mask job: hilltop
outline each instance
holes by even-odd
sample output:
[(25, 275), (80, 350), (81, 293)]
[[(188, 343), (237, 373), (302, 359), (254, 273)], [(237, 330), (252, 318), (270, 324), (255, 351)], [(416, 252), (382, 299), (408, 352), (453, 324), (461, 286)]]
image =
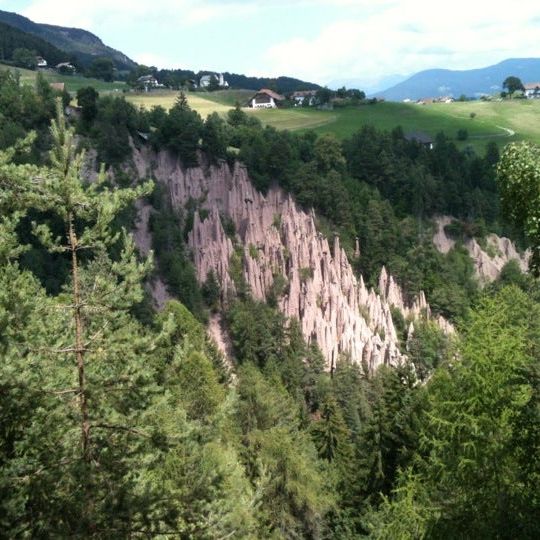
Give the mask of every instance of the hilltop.
[(464, 70), (435, 69), (425, 70), (415, 74), (406, 80), (376, 94), (386, 100), (399, 101), (406, 99), (416, 99), (449, 95), (456, 97), (463, 95), (477, 97), (483, 94), (493, 94), (501, 91), (502, 83), (507, 76), (511, 75), (519, 77), (523, 82), (540, 80), (540, 58), (519, 58), (515, 59), (508, 59), (494, 65), (478, 69)]

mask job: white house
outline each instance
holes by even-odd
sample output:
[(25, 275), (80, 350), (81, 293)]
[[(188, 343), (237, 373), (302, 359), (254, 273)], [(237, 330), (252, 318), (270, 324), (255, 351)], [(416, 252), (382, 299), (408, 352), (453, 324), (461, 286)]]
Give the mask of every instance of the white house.
[(285, 97), (271, 90), (267, 89), (261, 89), (248, 101), (248, 106), (252, 108), (277, 108), (279, 103), (285, 100)]
[(539, 99), (540, 97), (540, 82), (533, 82), (531, 83), (526, 83), (524, 84), (525, 92), (525, 97), (529, 99)]
[(303, 106), (306, 99), (309, 106), (314, 106), (316, 100), (316, 96), (317, 90), (308, 90), (306, 91), (295, 91), (291, 96), (292, 100), (295, 102), (295, 106)]
[(145, 75), (137, 78), (137, 86), (144, 89), (147, 92), (154, 88), (163, 88), (165, 85), (161, 85), (153, 75)]
[(74, 73), (76, 69), (74, 65), (69, 62), (63, 62), (56, 65), (56, 69), (59, 73), (60, 72)]
[(36, 64), (37, 68), (43, 68), (41, 69), (47, 68), (48, 64), (46, 60), (42, 57), (38, 56), (37, 58), (36, 56)]
[(217, 74), (213, 74), (205, 75), (200, 78), (199, 85), (200, 88), (206, 88), (210, 86), (212, 78), (216, 78), (219, 88), (226, 88), (230, 85), (224, 78), (222, 73)]

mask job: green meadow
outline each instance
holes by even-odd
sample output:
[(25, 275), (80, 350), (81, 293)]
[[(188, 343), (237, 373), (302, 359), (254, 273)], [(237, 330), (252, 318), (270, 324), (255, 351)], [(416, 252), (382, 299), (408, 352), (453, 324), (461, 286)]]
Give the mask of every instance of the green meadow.
[[(371, 105), (367, 104), (325, 111), (307, 108), (245, 110), (250, 114), (260, 119), (263, 124), (293, 131), (313, 130), (319, 134), (331, 132), (340, 138), (348, 137), (363, 126), (372, 125), (379, 129), (390, 130), (400, 125), (405, 132), (420, 131), (435, 137), (442, 130), (461, 147), (471, 146), (481, 152), (489, 141), (496, 141), (501, 147), (510, 141), (529, 140), (540, 144), (540, 100), (515, 100), (481, 102), (480, 101), (425, 104), (384, 102)], [(254, 92), (250, 90), (223, 90), (214, 92), (192, 92), (187, 94), (189, 105), (204, 117), (214, 112), (224, 116), (237, 102), (244, 106)], [(101, 93), (118, 93), (128, 90), (127, 84), (120, 82), (109, 83), (99, 80), (78, 76), (60, 75), (51, 70), (42, 72), (49, 82), (64, 82), (68, 91), (75, 93), (80, 87), (92, 86)], [(138, 107), (150, 109), (155, 106), (161, 106), (168, 110), (179, 96), (177, 91), (159, 90), (147, 93), (125, 92), (126, 99)], [(17, 72), (23, 83), (34, 84), (38, 72), (0, 65), (0, 69), (9, 69)], [(457, 141), (458, 130), (467, 130), (468, 138), (464, 141)]]
[[(98, 79), (88, 78), (76, 75), (62, 75), (57, 73), (53, 70), (45, 70), (41, 72), (48, 82), (64, 82), (66, 89), (70, 92), (75, 92), (80, 88), (91, 86), (101, 93), (112, 93), (120, 92), (128, 88), (125, 82), (105, 82)], [(9, 70), (19, 74), (20, 79), (23, 83), (33, 85), (39, 72), (20, 68), (17, 68), (5, 65), (0, 65), (0, 69)]]
[(540, 144), (540, 101), (526, 100), (515, 100), (499, 102), (462, 102), (422, 105), (386, 102), (370, 105), (325, 111), (300, 108), (292, 109), (252, 111), (263, 123), (283, 129), (298, 130), (312, 129), (318, 133), (332, 132), (341, 138), (347, 137), (365, 125), (373, 125), (379, 129), (390, 130), (399, 125), (405, 132), (420, 131), (433, 136), (442, 131), (452, 138), (457, 139), (458, 130), (466, 130), (468, 134), (467, 141), (457, 141), (460, 146), (470, 146), (481, 151), (489, 141), (495, 141), (501, 146), (511, 141), (530, 140)]
[[(347, 137), (365, 125), (373, 125), (379, 129), (390, 130), (399, 125), (405, 132), (420, 131), (435, 137), (442, 130), (461, 147), (471, 146), (481, 152), (489, 141), (496, 141), (501, 147), (510, 141), (529, 140), (540, 144), (540, 101), (528, 100), (507, 100), (509, 101), (436, 103), (426, 105), (386, 102), (324, 111), (306, 108), (245, 110), (250, 114), (260, 119), (263, 124), (293, 131), (305, 131), (311, 129), (320, 134), (330, 132), (341, 138)], [(224, 115), (237, 102), (245, 104), (253, 92), (245, 90), (229, 90), (210, 93), (191, 93), (187, 95), (190, 105), (204, 117), (213, 112)], [(127, 94), (127, 99), (137, 105), (149, 108), (159, 104), (167, 109), (174, 104), (178, 92), (157, 91), (146, 94)], [(469, 138), (465, 141), (457, 141), (458, 130), (466, 130)]]

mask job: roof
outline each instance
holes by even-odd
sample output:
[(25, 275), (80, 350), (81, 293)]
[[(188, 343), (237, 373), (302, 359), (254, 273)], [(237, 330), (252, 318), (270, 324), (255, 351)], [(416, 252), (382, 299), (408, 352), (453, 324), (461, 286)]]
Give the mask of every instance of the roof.
[(212, 74), (208, 74), (201, 76), (200, 81), (209, 81), (213, 78), (217, 79), (219, 80), (222, 75), (223, 74), (213, 73)]
[(533, 90), (537, 88), (540, 88), (540, 82), (533, 82), (531, 83), (526, 83), (524, 84), (524, 88), (527, 90)]
[(293, 92), (292, 97), (303, 97), (312, 96), (316, 95), (317, 91), (315, 90), (304, 90), (302, 91), (297, 91)]
[(269, 89), (264, 88), (260, 90), (250, 99), (256, 98), (255, 97), (260, 94), (265, 94), (274, 99), (274, 100), (281, 101), (285, 100), (285, 97)]
[(405, 135), (405, 139), (409, 141), (415, 141), (421, 144), (431, 144), (433, 143), (433, 139), (427, 134), (423, 132), (410, 132), (406, 134)]

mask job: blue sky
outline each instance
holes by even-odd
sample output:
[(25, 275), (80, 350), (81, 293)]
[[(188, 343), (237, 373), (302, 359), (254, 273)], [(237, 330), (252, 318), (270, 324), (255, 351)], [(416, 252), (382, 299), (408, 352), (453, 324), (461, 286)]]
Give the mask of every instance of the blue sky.
[(0, 0), (0, 9), (21, 13), (38, 22), (81, 27), (96, 33), (107, 44), (121, 50), (139, 62), (158, 66), (229, 71), (254, 75), (289, 75), (324, 84), (337, 80), (353, 79), (365, 87), (376, 85), (377, 81), (391, 74), (410, 74), (420, 70), (435, 67), (462, 69), (485, 66), (510, 57), (540, 57), (540, 2), (529, 0), (499, 3), (476, 0), (455, 0), (446, 3), (429, 0), (309, 0), (87, 0), (80, 2), (61, 0)]

